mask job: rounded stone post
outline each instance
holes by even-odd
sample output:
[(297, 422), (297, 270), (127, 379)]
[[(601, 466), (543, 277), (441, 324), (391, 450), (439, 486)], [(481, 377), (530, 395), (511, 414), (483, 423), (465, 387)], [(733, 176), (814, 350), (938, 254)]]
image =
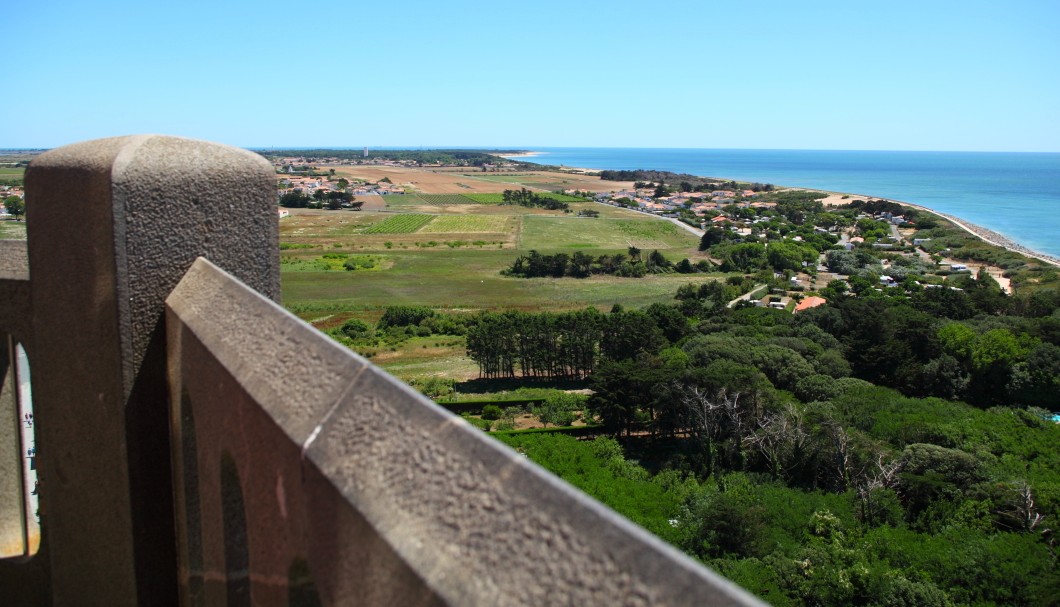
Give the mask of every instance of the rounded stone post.
[(82, 142), (46, 152), (32, 162), (26, 173), (28, 241), (34, 351), (32, 361), (43, 535), (50, 561), (53, 597), (56, 604), (176, 604), (177, 594), (163, 315), (165, 298), (198, 256), (206, 257), (266, 296), (279, 299), (278, 228), (274, 171), (267, 161), (252, 152), (211, 143), (164, 136), (142, 135)]

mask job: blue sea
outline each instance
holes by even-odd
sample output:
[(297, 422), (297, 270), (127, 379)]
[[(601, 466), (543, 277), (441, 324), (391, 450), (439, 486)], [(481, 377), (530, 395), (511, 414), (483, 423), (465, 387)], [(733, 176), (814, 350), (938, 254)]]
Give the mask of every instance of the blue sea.
[(892, 199), (917, 204), (958, 217), (997, 232), (1033, 250), (1060, 258), (1060, 153), (926, 152), (868, 151), (679, 149), (649, 148), (529, 148), (541, 155), (520, 159), (545, 164), (598, 169), (648, 169), (787, 186), (796, 186)]

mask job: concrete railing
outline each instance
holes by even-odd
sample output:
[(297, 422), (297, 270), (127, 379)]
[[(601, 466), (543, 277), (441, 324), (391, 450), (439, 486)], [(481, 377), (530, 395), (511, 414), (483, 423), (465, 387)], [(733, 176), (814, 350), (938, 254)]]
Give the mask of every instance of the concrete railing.
[[(0, 563), (0, 596), (5, 604), (364, 605), (476, 604), (757, 605), (753, 598), (444, 410), (283, 310), (278, 304), (279, 264), (273, 170), (262, 158), (241, 150), (170, 137), (138, 136), (76, 144), (41, 155), (27, 171), (28, 276), (0, 257), (0, 328), (26, 347), (32, 365), (42, 540), (36, 555), (27, 541)], [(27, 516), (0, 498), (0, 523)], [(9, 258), (18, 245), (3, 245), (0, 255)], [(6, 435), (0, 431), (0, 458), (5, 458)]]

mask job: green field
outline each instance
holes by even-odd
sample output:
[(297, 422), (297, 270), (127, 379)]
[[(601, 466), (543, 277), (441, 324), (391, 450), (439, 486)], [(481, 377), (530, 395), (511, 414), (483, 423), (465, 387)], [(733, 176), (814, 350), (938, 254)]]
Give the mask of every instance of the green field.
[(508, 231), (514, 227), (517, 218), (500, 215), (440, 215), (421, 229), (419, 233), (502, 233)]
[(364, 232), (366, 234), (403, 234), (415, 232), (432, 221), (435, 217), (434, 215), (418, 214), (408, 213), (410, 214), (401, 214), (389, 217), (367, 228)]
[(451, 375), (469, 375), (477, 372), (477, 365), (465, 354), (465, 341), (463, 337), (443, 336), (415, 337), (393, 347), (373, 348), (364, 353), (376, 364), (385, 369), (390, 373), (407, 380), (416, 377)]
[(0, 166), (0, 180), (4, 180), (21, 179), (24, 175), (25, 169), (21, 167)]
[(285, 255), (281, 256), (281, 272), (326, 272), (337, 271), (341, 272), (354, 271), (379, 271), (388, 266), (384, 257), (376, 255), (353, 255), (342, 253), (329, 252), (319, 256), (301, 256)]
[[(401, 195), (388, 195), (384, 197), (377, 197), (383, 199), (387, 209), (396, 209), (418, 207), (432, 204), (427, 199), (430, 195), (415, 193), (408, 193)], [(361, 200), (368, 199), (368, 196), (361, 196), (356, 199)]]
[[(455, 204), (455, 199), (471, 200), (479, 195), (419, 195), (388, 198), (388, 211), (320, 211), (294, 215), (281, 222), (282, 262), (281, 280), (284, 305), (321, 328), (334, 328), (352, 316), (374, 324), (388, 305), (423, 305), (447, 312), (509, 309), (563, 311), (591, 306), (608, 311), (616, 302), (633, 309), (657, 302), (672, 302), (677, 289), (684, 284), (718, 279), (704, 275), (663, 274), (634, 278), (599, 275), (588, 278), (520, 278), (503, 276), (500, 271), (531, 249), (547, 252), (623, 253), (632, 245), (646, 251), (657, 249), (673, 260), (697, 256), (698, 238), (667, 221), (642, 214), (588, 202), (572, 203), (572, 213), (494, 204)], [(372, 348), (372, 361), (405, 380), (432, 375), (468, 380), (478, 369), (467, 359), (460, 344), (435, 345), (431, 338)], [(377, 259), (368, 271), (346, 271), (345, 256)], [(578, 218), (575, 213), (582, 208), (600, 211), (600, 218)]]
[(562, 310), (579, 308), (590, 305), (606, 308), (617, 302), (634, 307), (660, 301), (671, 302), (678, 287), (689, 282), (698, 282), (710, 279), (700, 275), (665, 274), (636, 279), (597, 275), (588, 279), (554, 278), (523, 279), (502, 276), (499, 271), (510, 264), (520, 252), (508, 250), (442, 248), (428, 250), (395, 250), (386, 254), (392, 265), (386, 270), (375, 272), (292, 272), (281, 275), (285, 305), (307, 318), (313, 318), (315, 312), (361, 311), (378, 310), (390, 305), (416, 304), (451, 310), (505, 309), (509, 308)]
[(468, 196), (470, 195), (458, 194), (416, 194), (424, 203), (439, 206), (443, 206), (465, 204), (474, 204), (477, 202)]
[[(623, 252), (632, 245), (646, 251), (658, 249), (674, 260), (697, 255), (698, 238), (669, 222), (653, 217), (591, 203), (579, 203), (577, 207), (599, 209), (601, 218), (579, 218), (574, 215), (513, 206), (487, 206), (488, 214), (457, 213), (352, 213), (340, 211), (292, 217), (281, 224), (281, 241), (285, 243), (286, 264), (282, 279), (285, 304), (310, 319), (316, 311), (374, 313), (389, 305), (416, 304), (448, 309), (571, 309), (591, 305), (605, 309), (616, 303), (634, 307), (660, 301), (671, 301), (678, 287), (690, 281), (709, 280), (701, 275), (659, 274), (637, 279), (598, 275), (587, 279), (521, 278), (501, 276), (501, 270), (511, 265), (515, 258), (533, 248), (542, 252), (582, 251), (591, 254)], [(334, 271), (342, 263), (331, 259), (325, 271), (322, 253), (351, 253), (384, 255), (386, 262), (373, 272)]]
[(0, 221), (0, 239), (24, 240), (26, 237), (26, 225), (24, 222), (12, 221)]
[(531, 216), (524, 218), (520, 242), (520, 249), (546, 251), (561, 251), (567, 249), (581, 249), (624, 250), (631, 246), (646, 250), (686, 249), (695, 247), (699, 240), (693, 235), (669, 222), (650, 217), (627, 219)]
[[(504, 202), (504, 193), (475, 193), (464, 195), (465, 197), (475, 202), (483, 204), (500, 204)], [(562, 202), (586, 202), (581, 198), (559, 193), (545, 192), (537, 195)]]

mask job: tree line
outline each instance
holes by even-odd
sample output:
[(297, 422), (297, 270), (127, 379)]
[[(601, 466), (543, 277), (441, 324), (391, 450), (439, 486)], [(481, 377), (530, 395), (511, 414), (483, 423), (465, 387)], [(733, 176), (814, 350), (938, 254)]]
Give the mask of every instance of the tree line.
[(312, 196), (306, 194), (300, 190), (296, 189), (279, 196), (279, 205), (288, 208), (326, 207), (332, 210), (338, 210), (345, 204), (357, 210), (364, 205), (364, 201), (355, 201), (353, 195), (344, 191), (327, 191), (320, 189), (315, 190)]
[(674, 306), (657, 304), (642, 311), (626, 311), (617, 306), (610, 314), (603, 314), (594, 308), (564, 313), (510, 311), (501, 313), (483, 312), (470, 321), (467, 336), (467, 355), (479, 366), (481, 378), (507, 378), (580, 379), (592, 375), (601, 361), (626, 359), (662, 346), (668, 339), (660, 324), (669, 328), (683, 323), (683, 318)]
[[(677, 292), (678, 304), (653, 304), (641, 311), (627, 311), (617, 304), (608, 315), (593, 308), (567, 313), (507, 311), (503, 312), (483, 312), (464, 319), (463, 326), (466, 330), (468, 356), (479, 366), (480, 377), (493, 379), (518, 377), (552, 379), (590, 377), (603, 361), (622, 361), (634, 359), (645, 353), (655, 353), (667, 345), (679, 342), (690, 329), (689, 317), (724, 307), (727, 302), (752, 288), (753, 281), (737, 278), (725, 282), (715, 281), (686, 285)], [(423, 316), (408, 316), (404, 307), (388, 308), (379, 326), (392, 327), (392, 308), (410, 325), (426, 325), (431, 318), (426, 307), (417, 313)]]
[(365, 157), (363, 149), (331, 149), (271, 150), (255, 150), (261, 155), (269, 159), (293, 157), (305, 158), (308, 163), (315, 163), (330, 159), (336, 159), (358, 161), (386, 160), (399, 161), (411, 161), (421, 165), (426, 164), (435, 164), (455, 166), (480, 166), (486, 164), (494, 164), (504, 161), (496, 156), (497, 152), (488, 153), (484, 151), (466, 150), (386, 150), (370, 149)]
[(1009, 297), (988, 282), (978, 290), (929, 289), (903, 296), (869, 290), (858, 296), (836, 293), (834, 301), (796, 316), (772, 309), (722, 306), (728, 285), (716, 282), (681, 287), (676, 305), (645, 309), (615, 333), (621, 345), (601, 350), (589, 379), (593, 393), (586, 404), (590, 418), (622, 443), (599, 439), (600, 461), (592, 465), (579, 455), (573, 470), (561, 456), (580, 442), (541, 437), (556, 456), (531, 452), (531, 456), (770, 602), (789, 605), (1049, 605), (1060, 588), (1053, 532), (1060, 513), (1060, 430), (1043, 407), (1060, 408), (1060, 326), (1055, 316), (1060, 296), (1055, 290)]
[(560, 253), (549, 255), (533, 250), (516, 258), (508, 268), (501, 271), (505, 275), (527, 278), (544, 277), (564, 277), (585, 278), (598, 274), (626, 277), (640, 277), (650, 274), (675, 272), (686, 274), (712, 271), (714, 266), (704, 259), (694, 264), (687, 257), (676, 263), (669, 261), (663, 254), (656, 250), (644, 256), (638, 247), (630, 247), (626, 253), (606, 254), (595, 256), (578, 251), (571, 255)]
[(539, 195), (525, 188), (521, 188), (517, 190), (506, 189), (503, 193), (503, 204), (508, 205), (517, 205), (527, 207), (534, 207), (543, 208), (549, 210), (558, 210), (569, 211), (569, 204), (555, 199), (547, 195)]

